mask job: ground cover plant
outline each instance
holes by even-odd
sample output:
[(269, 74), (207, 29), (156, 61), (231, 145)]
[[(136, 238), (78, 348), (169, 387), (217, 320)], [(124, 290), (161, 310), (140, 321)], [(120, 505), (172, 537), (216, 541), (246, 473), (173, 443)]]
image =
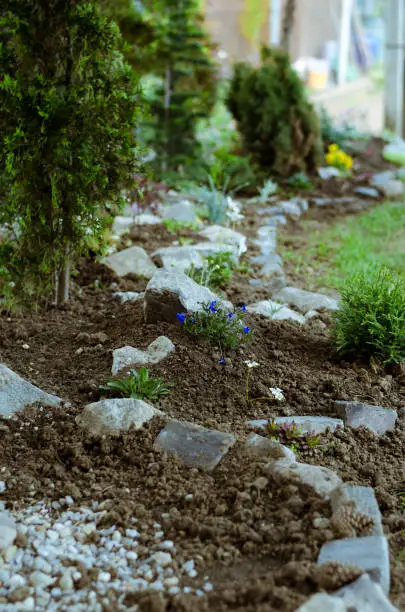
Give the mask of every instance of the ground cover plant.
[(334, 316), (334, 324), (332, 330), (332, 340), (339, 354), (343, 356), (354, 358), (379, 359), (388, 364), (405, 362), (405, 280), (393, 274), (387, 269), (376, 269), (372, 268), (350, 278), (343, 287), (341, 293), (341, 307)]
[(214, 289), (223, 288), (230, 280), (232, 276), (232, 272), (235, 267), (232, 257), (232, 253), (228, 252), (219, 252), (203, 258), (203, 263), (202, 267), (197, 267), (193, 264), (186, 272), (187, 275), (199, 284)]
[(137, 371), (132, 369), (125, 378), (110, 381), (100, 387), (101, 390), (106, 391), (115, 396), (126, 398), (155, 400), (169, 393), (170, 383), (165, 382), (163, 378), (155, 378), (150, 376), (149, 371), (146, 367), (142, 367)]

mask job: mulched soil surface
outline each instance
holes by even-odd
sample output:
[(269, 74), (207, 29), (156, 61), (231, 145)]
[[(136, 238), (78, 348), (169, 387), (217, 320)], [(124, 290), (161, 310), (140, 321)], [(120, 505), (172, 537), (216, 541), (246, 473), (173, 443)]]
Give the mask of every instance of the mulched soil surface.
[[(220, 365), (220, 350), (185, 335), (179, 324), (144, 324), (142, 303), (120, 305), (111, 294), (118, 290), (143, 291), (147, 281), (135, 278), (118, 279), (105, 267), (94, 262), (80, 262), (72, 300), (64, 310), (49, 309), (23, 316), (3, 314), (0, 319), (0, 361), (45, 390), (69, 400), (72, 406), (56, 409), (28, 410), (13, 421), (0, 421), (0, 466), (6, 466), (8, 488), (4, 496), (10, 509), (37, 499), (57, 499), (70, 494), (80, 506), (95, 500), (105, 502), (104, 523), (123, 527), (132, 514), (149, 526), (159, 521), (184, 558), (195, 558), (200, 580), (206, 575), (216, 589), (201, 600), (187, 596), (167, 598), (157, 594), (127, 596), (127, 606), (139, 603), (141, 612), (197, 611), (293, 612), (313, 591), (334, 589), (356, 576), (353, 571), (343, 575), (335, 568), (317, 569), (315, 563), (321, 544), (336, 537), (331, 528), (314, 528), (314, 519), (331, 516), (329, 505), (308, 488), (276, 485), (265, 469), (265, 463), (246, 456), (242, 443), (237, 444), (211, 475), (189, 469), (154, 449), (153, 442), (162, 422), (155, 420), (142, 430), (100, 440), (77, 428), (74, 419), (86, 403), (102, 398), (99, 387), (111, 378), (112, 350), (127, 345), (144, 348), (159, 336), (166, 335), (175, 343), (176, 351), (150, 371), (175, 384), (167, 397), (155, 403), (166, 415), (238, 434), (242, 439), (248, 434), (247, 419), (311, 414), (335, 417), (334, 400), (356, 400), (398, 409), (405, 406), (405, 378), (401, 372), (387, 372), (382, 366), (338, 361), (328, 342), (329, 315), (303, 327), (287, 322), (271, 322), (260, 317), (245, 316), (254, 333), (251, 343), (226, 357), (227, 365)], [(365, 430), (346, 430), (327, 435), (325, 447), (303, 457), (305, 461), (324, 465), (338, 472), (344, 481), (374, 486), (390, 540), (392, 560), (392, 600), (405, 611), (405, 572), (402, 553), (405, 547), (405, 517), (399, 493), (405, 489), (405, 429), (400, 423), (394, 432), (378, 437)], [(269, 297), (263, 289), (253, 289), (244, 275), (236, 274), (226, 293), (238, 305)], [(142, 228), (144, 245), (150, 253), (176, 239), (164, 229)], [(253, 238), (259, 222), (253, 208), (240, 231)], [(306, 217), (321, 222), (335, 217), (329, 209), (313, 207)], [(268, 387), (282, 388), (286, 402), (257, 400), (269, 395)], [(261, 366), (251, 371), (249, 395), (246, 399), (246, 359), (258, 361)], [(148, 540), (143, 541), (140, 553), (147, 555)]]

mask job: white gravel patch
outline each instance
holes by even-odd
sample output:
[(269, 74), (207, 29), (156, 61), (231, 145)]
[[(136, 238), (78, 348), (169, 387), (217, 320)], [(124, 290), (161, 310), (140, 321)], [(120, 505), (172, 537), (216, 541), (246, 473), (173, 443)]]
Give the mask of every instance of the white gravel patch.
[[(17, 540), (0, 553), (0, 608), (2, 612), (46, 611), (87, 612), (103, 612), (114, 603), (115, 609), (136, 612), (137, 606), (124, 604), (124, 598), (129, 593), (153, 590), (175, 594), (183, 592), (201, 596), (213, 590), (213, 586), (205, 577), (203, 589), (196, 589), (186, 584), (187, 580), (197, 577), (194, 559), (176, 561), (176, 543), (167, 539), (160, 524), (153, 525), (153, 543), (146, 554), (138, 555), (139, 540), (142, 536), (137, 518), (131, 518), (131, 524), (123, 533), (114, 526), (107, 529), (97, 528), (96, 523), (104, 513), (94, 501), (92, 507), (72, 507), (74, 500), (69, 496), (58, 502), (50, 504), (43, 502), (11, 514), (16, 524)], [(4, 509), (0, 501), (0, 511)]]

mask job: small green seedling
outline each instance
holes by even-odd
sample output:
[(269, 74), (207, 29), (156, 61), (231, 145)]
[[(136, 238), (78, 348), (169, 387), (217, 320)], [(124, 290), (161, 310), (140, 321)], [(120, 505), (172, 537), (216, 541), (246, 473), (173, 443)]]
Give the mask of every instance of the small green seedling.
[(183, 230), (198, 231), (199, 227), (197, 224), (189, 222), (184, 222), (171, 219), (167, 219), (162, 222), (164, 226), (170, 234), (176, 234)]
[(156, 400), (161, 396), (167, 395), (172, 384), (164, 381), (162, 378), (153, 378), (149, 376), (149, 372), (147, 368), (141, 367), (138, 372), (132, 368), (127, 378), (109, 381), (106, 385), (100, 387), (101, 390), (107, 391), (119, 397)]

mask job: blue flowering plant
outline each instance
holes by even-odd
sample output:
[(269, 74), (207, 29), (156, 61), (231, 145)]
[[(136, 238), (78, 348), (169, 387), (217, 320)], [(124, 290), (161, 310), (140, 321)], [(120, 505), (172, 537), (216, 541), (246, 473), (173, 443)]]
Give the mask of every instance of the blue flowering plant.
[[(251, 339), (252, 335), (252, 330), (243, 322), (243, 316), (246, 310), (245, 305), (233, 312), (223, 309), (215, 300), (204, 305), (201, 311), (197, 313), (178, 313), (177, 318), (182, 325), (186, 333), (196, 336), (200, 336), (207, 339), (213, 346), (219, 346), (221, 350), (226, 349), (234, 349)], [(221, 363), (224, 363), (224, 357), (221, 357)]]

